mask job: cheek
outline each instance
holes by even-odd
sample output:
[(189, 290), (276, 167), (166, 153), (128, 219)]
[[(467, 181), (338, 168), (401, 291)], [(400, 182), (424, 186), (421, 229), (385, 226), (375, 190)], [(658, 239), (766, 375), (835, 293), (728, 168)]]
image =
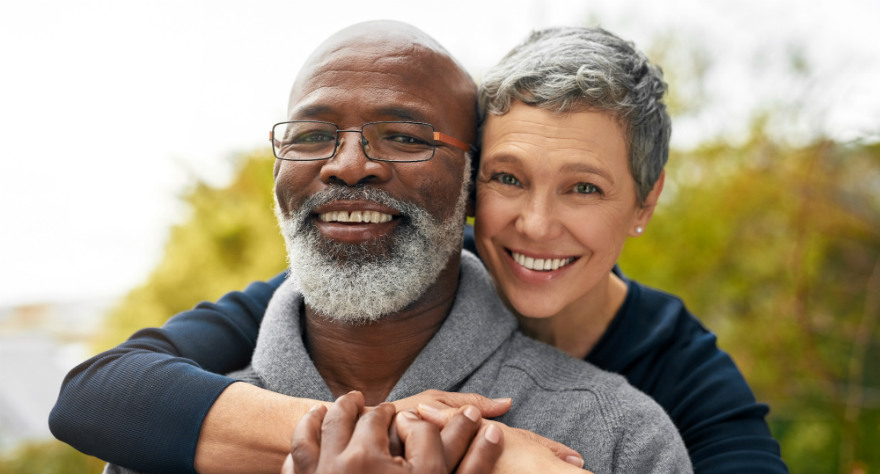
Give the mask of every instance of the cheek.
[(600, 211), (583, 214), (579, 216), (569, 216), (567, 222), (576, 224), (568, 226), (570, 232), (580, 243), (591, 250), (594, 254), (616, 260), (621, 251), (626, 238), (628, 229), (624, 224), (624, 220), (618, 213)]
[(464, 174), (463, 163), (451, 163), (452, 160), (435, 158), (423, 164), (404, 168), (402, 164), (397, 164), (396, 176), (406, 189), (411, 198), (424, 207), (431, 214), (441, 220), (445, 220), (452, 216), (462, 188), (462, 179), (468, 179)]
[(496, 193), (479, 186), (477, 192), (475, 219), (475, 229), (479, 232), (481, 237), (491, 238), (496, 233), (514, 221), (517, 213), (517, 205), (510, 199), (500, 196)]
[(294, 208), (305, 198), (306, 194), (310, 190), (312, 182), (317, 179), (320, 168), (319, 162), (312, 163), (284, 161), (282, 160), (276, 160), (276, 164), (274, 170), (274, 177), (275, 179), (274, 190), (279, 205), (285, 214), (289, 214), (290, 210)]

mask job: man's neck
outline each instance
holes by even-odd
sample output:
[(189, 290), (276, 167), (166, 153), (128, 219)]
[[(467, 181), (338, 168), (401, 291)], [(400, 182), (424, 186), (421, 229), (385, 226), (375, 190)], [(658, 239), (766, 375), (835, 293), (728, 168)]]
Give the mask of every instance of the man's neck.
[(457, 287), (459, 266), (457, 258), (439, 276), (436, 283), (430, 287), (420, 299), (399, 313), (384, 317), (378, 321), (367, 324), (354, 324), (336, 321), (317, 314), (307, 305), (305, 310), (304, 342), (318, 371), (335, 398), (353, 390), (359, 390), (364, 394), (368, 407), (384, 401), (403, 374), (442, 325), (451, 308)]

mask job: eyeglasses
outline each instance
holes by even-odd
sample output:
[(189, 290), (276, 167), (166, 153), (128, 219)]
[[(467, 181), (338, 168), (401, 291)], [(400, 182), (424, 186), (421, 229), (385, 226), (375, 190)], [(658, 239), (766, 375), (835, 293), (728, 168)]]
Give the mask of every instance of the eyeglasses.
[(340, 130), (335, 123), (319, 121), (289, 121), (275, 124), (270, 134), (274, 154), (278, 159), (294, 161), (311, 161), (328, 159), (335, 156), (340, 142), (339, 133), (360, 133), (364, 153), (370, 160), (392, 162), (421, 162), (430, 160), (433, 156), (438, 142), (469, 152), (472, 146), (460, 140), (435, 130), (431, 124), (417, 122), (397, 121), (370, 122), (363, 125), (360, 130)]

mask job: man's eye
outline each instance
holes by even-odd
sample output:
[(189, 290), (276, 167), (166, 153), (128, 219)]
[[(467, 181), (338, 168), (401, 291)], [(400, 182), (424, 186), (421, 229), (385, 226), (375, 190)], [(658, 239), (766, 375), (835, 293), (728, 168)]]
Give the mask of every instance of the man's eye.
[(308, 133), (303, 133), (296, 136), (292, 141), (292, 143), (318, 143), (330, 141), (335, 141), (335, 134), (332, 134), (324, 132), (310, 132)]
[(429, 145), (429, 143), (419, 138), (411, 136), (398, 134), (396, 135), (389, 135), (386, 139), (390, 140), (396, 143), (406, 145)]
[(578, 183), (574, 188), (574, 192), (581, 194), (587, 194), (600, 193), (601, 195), (601, 190), (596, 186), (592, 184), (588, 183)]

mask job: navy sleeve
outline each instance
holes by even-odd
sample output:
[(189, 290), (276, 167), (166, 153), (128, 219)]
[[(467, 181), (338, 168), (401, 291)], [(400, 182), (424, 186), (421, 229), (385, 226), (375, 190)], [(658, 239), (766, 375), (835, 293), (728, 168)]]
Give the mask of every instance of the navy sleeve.
[(717, 347), (715, 335), (703, 327), (678, 298), (629, 281), (629, 292), (623, 307), (587, 359), (601, 368), (623, 374), (630, 383), (656, 400), (667, 412), (679, 430), (687, 447), (696, 473), (787, 473), (787, 468), (781, 457), (779, 445), (772, 436), (765, 420), (768, 406), (757, 402), (749, 386), (731, 358)]
[(75, 367), (64, 379), (58, 399), (50, 415), (49, 426), (54, 436), (83, 452), (113, 463), (144, 472), (194, 472), (194, 456), (203, 419), (218, 396), (234, 380), (221, 375), (244, 367), (249, 363), (256, 341), (260, 323), (271, 296), (284, 279), (283, 272), (268, 282), (253, 283), (242, 292), (230, 292), (215, 303), (200, 303), (195, 309), (175, 315), (161, 328), (150, 328), (139, 331), (123, 344), (91, 358)]

